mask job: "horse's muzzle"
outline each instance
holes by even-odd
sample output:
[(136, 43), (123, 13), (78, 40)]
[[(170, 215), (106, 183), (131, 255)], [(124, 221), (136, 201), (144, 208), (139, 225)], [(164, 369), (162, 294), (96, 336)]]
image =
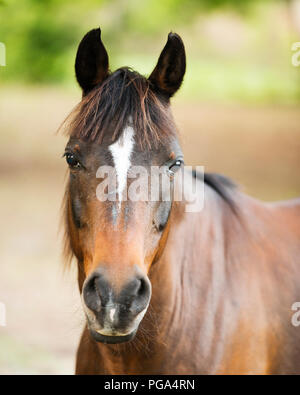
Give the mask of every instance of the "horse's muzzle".
[(151, 296), (151, 284), (148, 278), (137, 268), (134, 275), (128, 279), (122, 288), (117, 293), (106, 277), (105, 270), (100, 267), (89, 276), (86, 280), (83, 287), (82, 298), (90, 332), (95, 340), (104, 343), (117, 343), (126, 342), (132, 340), (145, 313), (149, 304)]

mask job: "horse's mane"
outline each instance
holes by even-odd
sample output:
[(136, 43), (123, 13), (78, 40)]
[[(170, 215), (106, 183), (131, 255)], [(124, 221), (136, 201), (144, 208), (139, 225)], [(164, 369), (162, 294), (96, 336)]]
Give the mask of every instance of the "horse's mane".
[(204, 183), (213, 189), (231, 209), (237, 215), (237, 207), (236, 203), (234, 199), (234, 193), (233, 193), (237, 186), (231, 179), (225, 176), (219, 174), (213, 173), (204, 173), (204, 176), (199, 174), (195, 171), (193, 171), (193, 177), (201, 179), (205, 182)]
[(141, 147), (147, 148), (157, 147), (176, 133), (176, 129), (166, 101), (151, 89), (151, 82), (138, 73), (128, 68), (123, 67), (110, 74), (106, 80), (87, 94), (75, 108), (67, 119), (69, 135), (88, 141), (102, 142), (104, 138), (108, 137), (111, 144), (118, 139), (129, 122), (134, 129), (138, 132), (136, 138)]

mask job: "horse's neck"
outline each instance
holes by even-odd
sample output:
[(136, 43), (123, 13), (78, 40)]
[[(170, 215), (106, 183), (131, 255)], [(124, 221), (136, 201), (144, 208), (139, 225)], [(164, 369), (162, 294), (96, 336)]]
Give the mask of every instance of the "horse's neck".
[(211, 201), (207, 202), (205, 209), (198, 213), (184, 213), (179, 221), (174, 219), (162, 259), (155, 266), (151, 275), (151, 281), (153, 289), (153, 307), (160, 306), (159, 311), (164, 316), (163, 323), (167, 323), (166, 328), (162, 327), (168, 336), (172, 329), (180, 331), (180, 326), (193, 319), (195, 307), (199, 307), (200, 300), (209, 303), (208, 296), (213, 295), (217, 299), (220, 293), (221, 285), (225, 280), (226, 260), (225, 262), (226, 236), (224, 229), (224, 213), (218, 197), (211, 193)]

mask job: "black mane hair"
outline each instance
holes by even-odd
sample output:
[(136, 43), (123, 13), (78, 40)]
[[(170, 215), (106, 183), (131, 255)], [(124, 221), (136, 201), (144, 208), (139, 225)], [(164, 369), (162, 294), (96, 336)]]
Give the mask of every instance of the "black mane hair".
[(109, 136), (112, 143), (120, 137), (124, 129), (130, 121), (132, 127), (138, 132), (136, 138), (141, 147), (145, 148), (158, 147), (160, 143), (168, 139), (176, 134), (176, 129), (170, 112), (168, 108), (168, 101), (153, 91), (150, 81), (138, 73), (124, 66), (108, 76), (102, 83), (87, 94), (73, 111), (67, 119), (69, 121), (69, 134), (74, 137), (81, 138), (86, 141), (94, 141), (101, 144), (105, 136)]
[(231, 209), (237, 215), (237, 207), (234, 198), (233, 193), (237, 186), (231, 179), (222, 175), (214, 173), (204, 173), (204, 176), (199, 174), (193, 170), (193, 174), (194, 178), (198, 178), (203, 180), (205, 184), (212, 188), (226, 203)]

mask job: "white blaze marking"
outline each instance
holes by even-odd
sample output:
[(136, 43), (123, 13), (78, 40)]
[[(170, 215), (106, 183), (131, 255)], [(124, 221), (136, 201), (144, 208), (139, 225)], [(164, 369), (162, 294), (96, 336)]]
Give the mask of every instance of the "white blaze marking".
[(115, 166), (117, 177), (118, 185), (117, 189), (119, 204), (120, 209), (124, 189), (126, 184), (127, 178), (127, 174), (131, 164), (130, 158), (133, 150), (134, 142), (133, 135), (134, 137), (134, 131), (131, 126), (127, 126), (122, 134), (118, 140), (113, 144), (109, 148), (112, 155)]
[(113, 322), (114, 318), (114, 317), (116, 310), (117, 309), (114, 308), (110, 309), (110, 314), (109, 312), (111, 322)]

